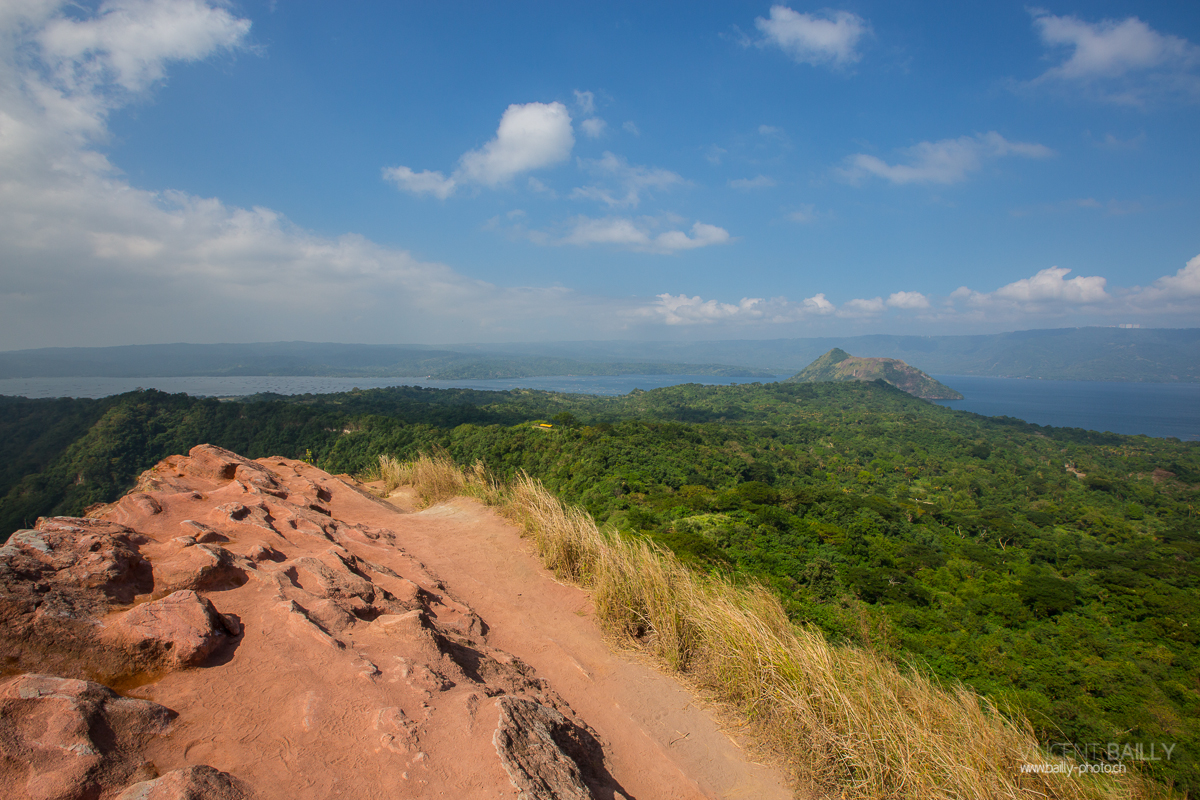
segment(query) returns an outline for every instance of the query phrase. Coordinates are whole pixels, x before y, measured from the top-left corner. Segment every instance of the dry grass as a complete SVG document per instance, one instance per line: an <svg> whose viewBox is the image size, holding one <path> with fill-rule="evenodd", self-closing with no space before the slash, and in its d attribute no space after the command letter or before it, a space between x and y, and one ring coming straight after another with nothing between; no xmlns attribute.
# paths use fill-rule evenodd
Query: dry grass
<svg viewBox="0 0 1200 800"><path fill-rule="evenodd" d="M389 493L401 485L413 486L424 507L461 495L472 496L493 503L499 488L488 475L482 462L478 461L469 469L461 469L445 451L437 450L431 455L421 454L414 460L402 462L388 455L380 455L378 471L370 473L371 478L384 481L385 492Z"/></svg>
<svg viewBox="0 0 1200 800"><path fill-rule="evenodd" d="M508 516L523 526L544 563L559 577L591 589L597 617L608 633L649 653L743 714L761 741L779 754L797 783L817 784L849 798L940 798L960 800L1058 798L1073 800L1172 797L1169 791L1142 778L1021 773L1021 764L1061 763L1041 749L1028 723L999 713L988 701L964 686L945 688L914 670L902 669L866 649L830 645L817 630L793 626L775 597L761 587L739 587L723 579L697 573L651 543L600 529L585 511L564 505L538 483L524 474L502 495L477 465L472 472L450 477L452 464L444 455L396 466L395 474L414 481L422 498L443 497L460 485L475 495L484 485Z"/></svg>

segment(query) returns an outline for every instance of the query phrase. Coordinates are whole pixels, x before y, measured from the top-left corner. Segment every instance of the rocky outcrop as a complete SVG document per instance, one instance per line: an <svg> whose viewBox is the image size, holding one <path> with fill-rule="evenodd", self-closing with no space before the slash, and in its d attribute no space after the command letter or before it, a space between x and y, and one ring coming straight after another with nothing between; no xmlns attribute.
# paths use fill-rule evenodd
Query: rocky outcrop
<svg viewBox="0 0 1200 800"><path fill-rule="evenodd" d="M122 697L98 683L27 673L0 684L0 787L4 797L26 797L36 800L82 800L100 797L104 790L157 775L140 753L149 738L166 733L175 713L155 703Z"/></svg>
<svg viewBox="0 0 1200 800"><path fill-rule="evenodd" d="M816 382L865 381L881 380L919 398L930 400L962 400L964 395L946 386L922 371L898 359L884 358L863 358L855 357L838 348L834 348L817 359L800 372L784 381L786 383Z"/></svg>
<svg viewBox="0 0 1200 800"><path fill-rule="evenodd" d="M145 667L172 669L199 665L212 653L240 633L240 624L220 615L209 601L192 590L179 590L161 599L140 605L116 617L101 634L102 639L129 655L132 661L139 662Z"/></svg>
<svg viewBox="0 0 1200 800"><path fill-rule="evenodd" d="M487 625L432 572L405 552L395 531L348 520L345 509L382 508L362 491L301 462L281 459L248 460L217 447L203 446L160 463L141 477L136 491L96 512L100 518L44 519L0 548L0 657L13 671L27 672L0 685L0 796L137 800L311 796L496 797L516 790L525 798L618 797L600 738L531 667L488 643ZM479 710L492 702L499 706L500 721ZM123 697L91 679L99 679L134 696Z"/></svg>
<svg viewBox="0 0 1200 800"><path fill-rule="evenodd" d="M206 765L198 765L175 770L162 777L137 783L122 791L115 800L250 800L254 794L243 782L232 776Z"/></svg>
<svg viewBox="0 0 1200 800"><path fill-rule="evenodd" d="M514 787L518 789L522 800L593 800L593 795L586 785L579 765L563 747L570 748L577 742L574 726L560 713L553 709L528 700L511 697L503 697L495 702L499 710L499 723L493 738L494 745Z"/></svg>

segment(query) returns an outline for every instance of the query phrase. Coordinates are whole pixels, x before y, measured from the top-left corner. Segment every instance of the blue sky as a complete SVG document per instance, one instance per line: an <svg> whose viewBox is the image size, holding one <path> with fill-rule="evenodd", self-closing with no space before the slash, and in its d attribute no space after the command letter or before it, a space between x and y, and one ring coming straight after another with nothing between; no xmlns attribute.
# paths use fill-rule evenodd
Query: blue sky
<svg viewBox="0 0 1200 800"><path fill-rule="evenodd" d="M1080 325L1197 326L1200 319L1200 7L1190 3L1107 2L1060 4L898 2L821 5L736 2L642 3L334 3L120 0L97 3L8 0L0 13L0 349L63 345L285 340L442 343L533 340L770 338L861 333L947 334Z"/></svg>

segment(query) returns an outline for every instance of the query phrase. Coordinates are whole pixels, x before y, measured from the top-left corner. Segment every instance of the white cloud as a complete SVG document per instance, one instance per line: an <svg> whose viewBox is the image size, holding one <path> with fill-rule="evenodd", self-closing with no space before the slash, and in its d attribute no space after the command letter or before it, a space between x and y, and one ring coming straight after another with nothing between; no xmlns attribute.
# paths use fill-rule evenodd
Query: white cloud
<svg viewBox="0 0 1200 800"><path fill-rule="evenodd" d="M738 303L724 303L713 299L705 300L701 296L675 295L667 293L658 295L658 301L633 312L644 317L659 318L668 325L692 325L725 323L737 325L776 325L801 322L824 317L837 317L849 319L876 317L886 310L881 298L851 300L839 308L829 301L824 293L819 293L798 303L779 297L769 299L744 297Z"/></svg>
<svg viewBox="0 0 1200 800"><path fill-rule="evenodd" d="M757 321L762 319L767 311L762 307L764 300L760 298L744 298L737 304L720 303L714 300L703 301L699 296L690 297L683 295L674 296L668 293L658 295L658 303L648 309L649 314L659 316L667 325L687 325L731 321Z"/></svg>
<svg viewBox="0 0 1200 800"><path fill-rule="evenodd" d="M589 118L580 123L580 127L587 136L594 139L602 136L607 128L607 124L603 119L597 118Z"/></svg>
<svg viewBox="0 0 1200 800"><path fill-rule="evenodd" d="M1058 301L1070 303L1093 303L1109 299L1105 290L1106 279L1098 276L1086 277L1076 277L1069 280L1064 280L1070 269L1054 267L1039 271L1034 277L1019 280L1002 287L993 293L993 297L1024 303L1035 302Z"/></svg>
<svg viewBox="0 0 1200 800"><path fill-rule="evenodd" d="M1183 301L1200 298L1200 254L1188 261L1175 275L1161 277L1146 288L1135 291L1134 300L1138 305L1173 304Z"/></svg>
<svg viewBox="0 0 1200 800"><path fill-rule="evenodd" d="M606 151L600 159L579 159L579 166L608 185L594 185L576 188L572 193L572 198L599 201L611 207L638 207L644 193L662 191L688 183L681 176L668 170L629 164L625 158Z"/></svg>
<svg viewBox="0 0 1200 800"><path fill-rule="evenodd" d="M785 135L783 129L779 127L764 124L759 126L758 131L760 135L772 138L783 138Z"/></svg>
<svg viewBox="0 0 1200 800"><path fill-rule="evenodd" d="M850 317L862 317L879 315L885 311L885 304L881 296L869 299L853 299L845 303L837 312L839 316Z"/></svg>
<svg viewBox="0 0 1200 800"><path fill-rule="evenodd" d="M445 199L451 195L457 187L457 180L453 177L448 178L440 172L426 170L418 173L407 167L383 168L383 174L384 178L395 183L401 189L416 194L428 193L441 199Z"/></svg>
<svg viewBox="0 0 1200 800"><path fill-rule="evenodd" d="M574 145L574 137L569 113L563 103L547 103L511 104L502 115L495 137L481 148L467 152L460 158L458 167L448 178L440 172L426 170L418 173L405 166L384 168L382 175L402 189L418 194L428 193L443 199L449 197L460 185L473 184L494 187L508 183L519 174L555 165L567 160Z"/></svg>
<svg viewBox="0 0 1200 800"><path fill-rule="evenodd" d="M835 312L835 305L827 299L825 293L818 293L812 297L806 298L803 302L803 307L805 311L820 315L827 315Z"/></svg>
<svg viewBox="0 0 1200 800"><path fill-rule="evenodd" d="M581 216L571 220L568 231L556 240L546 240L550 243L581 246L598 245L613 245L637 251L667 254L730 242L731 238L726 229L697 221L691 226L690 235L681 230L670 230L654 233L659 221L649 218L632 219L621 217L592 218Z"/></svg>
<svg viewBox="0 0 1200 800"><path fill-rule="evenodd" d="M37 38L45 64L52 68L55 84L70 93L90 91L105 84L113 84L131 92L140 92L164 77L166 63L170 61L195 61L220 50L236 48L244 43L251 26L250 20L234 18L225 8L215 7L199 0L105 0L92 17L82 19L58 15L42 28ZM57 4L44 3L47 8Z"/></svg>
<svg viewBox="0 0 1200 800"><path fill-rule="evenodd" d="M776 181L768 176L759 175L751 179L736 179L730 180L728 185L732 188L740 190L751 190L771 187L776 185Z"/></svg>
<svg viewBox="0 0 1200 800"><path fill-rule="evenodd" d="M856 14L846 11L823 10L813 14L799 13L784 5L776 5L771 7L769 19L757 18L754 24L765 37L756 44L760 46L777 46L797 62L818 66L846 67L859 61L862 55L857 49L861 40L871 32L870 24Z"/></svg>
<svg viewBox="0 0 1200 800"><path fill-rule="evenodd" d="M1103 100L1127 104L1139 104L1157 95L1172 95L1200 99L1200 79L1195 70L1200 61L1200 47L1180 37L1159 33L1137 17L1089 23L1073 16L1056 16L1039 9L1033 9L1033 23L1043 44L1050 48L1069 51L1069 56L1034 80L1030 85L1053 83L1083 86Z"/></svg>
<svg viewBox="0 0 1200 800"><path fill-rule="evenodd" d="M634 121L627 121L623 123L622 128L627 132L635 136L640 136L640 130Z"/></svg>
<svg viewBox="0 0 1200 800"><path fill-rule="evenodd" d="M930 142L922 142L903 151L909 163L889 164L875 156L861 153L848 157L847 166L839 170L840 175L854 184L869 176L877 176L896 184L919 183L934 183L949 184L961 182L971 173L979 170L987 160L1012 155L1030 158L1046 158L1054 154L1051 149L1041 144L1009 141L994 131L988 133Z"/></svg>
<svg viewBox="0 0 1200 800"><path fill-rule="evenodd" d="M714 144L707 148L705 155L705 159L711 164L718 167L722 162L722 157L729 151Z"/></svg>
<svg viewBox="0 0 1200 800"><path fill-rule="evenodd" d="M901 291L890 294L886 302L887 306L902 309L922 309L929 308L930 304L927 297L923 293L912 291Z"/></svg>
<svg viewBox="0 0 1200 800"><path fill-rule="evenodd" d="M460 172L465 179L489 186L495 186L508 181L518 174L560 163L568 159L574 144L570 115L565 107L559 102L545 103L511 104L503 114L495 138L479 149L464 154L460 160Z"/></svg>
<svg viewBox="0 0 1200 800"><path fill-rule="evenodd" d="M961 302L975 309L1006 314L1017 312L1032 314L1061 313L1084 306L1108 306L1113 298L1106 290L1107 279L1099 276L1079 276L1065 280L1071 269L1052 267L1040 271L1030 278L1024 278L1005 285L991 292L978 292L963 286L951 293L948 299L950 305Z"/></svg>
<svg viewBox="0 0 1200 800"><path fill-rule="evenodd" d="M107 139L106 117L163 78L172 61L190 61L243 46L249 22L231 17L223 3L188 0L102 4L96 12L72 4L69 18L59 13L65 2L0 3L0 341L7 348L165 341L235 341L304 338L331 341L443 341L482 336L546 337L620 330L620 314L631 302L583 296L564 288L507 288L463 276L446 265L421 261L402 250L378 245L359 236L322 237L300 228L270 208L240 208L177 191L148 191L131 186L93 145ZM397 175L440 192L438 175ZM54 46L44 53L38 44L44 39Z"/></svg>
<svg viewBox="0 0 1200 800"><path fill-rule="evenodd" d="M577 107L583 115L591 115L595 113L595 95L590 91L573 90Z"/></svg>

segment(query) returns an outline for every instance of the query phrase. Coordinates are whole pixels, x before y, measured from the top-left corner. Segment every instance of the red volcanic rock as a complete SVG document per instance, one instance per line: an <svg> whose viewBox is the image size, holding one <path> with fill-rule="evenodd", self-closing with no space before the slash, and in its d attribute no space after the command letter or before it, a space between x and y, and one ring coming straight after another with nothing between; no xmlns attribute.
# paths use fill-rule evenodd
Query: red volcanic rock
<svg viewBox="0 0 1200 800"><path fill-rule="evenodd" d="M197 765L176 770L156 779L141 782L128 787L115 800L246 800L254 795L243 782L226 773L205 765Z"/></svg>
<svg viewBox="0 0 1200 800"><path fill-rule="evenodd" d="M53 671L71 677L85 677L91 674L113 675L124 672L121 655L96 648L97 621L115 605L125 605L153 588L152 565L140 554L139 546L148 540L123 526L95 519L56 518L39 520L37 529L15 532L0 550L0 659L16 669Z"/></svg>
<svg viewBox="0 0 1200 800"><path fill-rule="evenodd" d="M44 520L0 549L0 657L10 669L102 678L141 699L123 698L94 682L25 675L0 686L0 798L135 800L344 797L454 798L667 798L685 800L738 795L774 800L790 796L778 780L747 764L725 735L671 680L613 654L596 627L585 592L554 581L527 551L515 527L479 504L461 500L414 515L303 462L277 458L250 461L218 447L200 446L144 472L135 492L94 512L98 518Z"/></svg>
<svg viewBox="0 0 1200 800"><path fill-rule="evenodd" d="M180 590L161 599L140 605L116 617L108 626L103 635L110 643L134 655L144 666L144 671L162 668L175 669L199 664L233 635L229 628L234 626L219 614L210 602L191 590Z"/></svg>
<svg viewBox="0 0 1200 800"><path fill-rule="evenodd" d="M148 739L166 732L175 713L152 702L120 697L113 691L97 683L27 673L0 684L0 789L6 798L27 797L33 800L92 800L107 790L121 788L130 782L154 776L154 768L139 755Z"/></svg>

